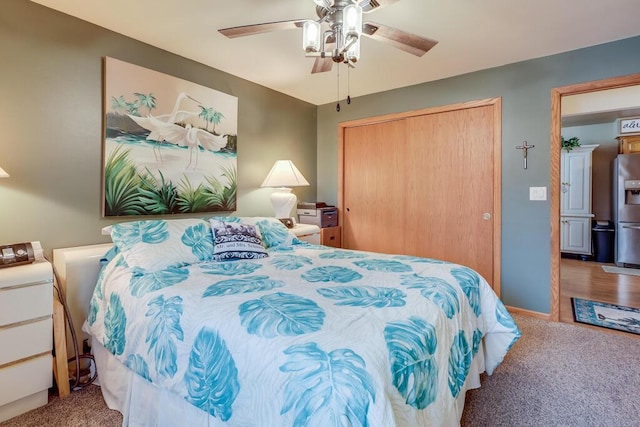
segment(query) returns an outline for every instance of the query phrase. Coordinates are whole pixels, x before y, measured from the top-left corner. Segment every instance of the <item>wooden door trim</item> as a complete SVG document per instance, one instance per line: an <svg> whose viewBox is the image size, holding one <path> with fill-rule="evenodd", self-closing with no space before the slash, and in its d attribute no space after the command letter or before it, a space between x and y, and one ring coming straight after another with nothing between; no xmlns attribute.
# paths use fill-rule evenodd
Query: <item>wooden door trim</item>
<svg viewBox="0 0 640 427"><path fill-rule="evenodd" d="M499 296L501 291L501 167L502 151L501 147L502 137L501 131L502 127L502 114L501 97L484 99L428 108L365 118L338 123L338 210L342 211L344 204L344 136L346 129L413 117L479 107L493 106L494 127L493 152L493 187L493 225L493 275L491 279L494 292ZM339 213L339 224L342 225L343 213Z"/></svg>
<svg viewBox="0 0 640 427"><path fill-rule="evenodd" d="M631 75L611 78L595 81L575 84L551 89L551 96L550 175L550 234L550 276L550 321L560 321L560 188L560 163L561 147L560 143L562 123L561 114L561 97L566 96L637 85L640 85L640 73Z"/></svg>

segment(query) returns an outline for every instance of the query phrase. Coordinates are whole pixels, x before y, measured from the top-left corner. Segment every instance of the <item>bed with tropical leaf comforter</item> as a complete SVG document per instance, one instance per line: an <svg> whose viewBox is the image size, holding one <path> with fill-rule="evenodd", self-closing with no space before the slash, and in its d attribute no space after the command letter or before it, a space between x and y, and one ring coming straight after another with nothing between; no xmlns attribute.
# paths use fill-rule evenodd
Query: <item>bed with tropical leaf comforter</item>
<svg viewBox="0 0 640 427"><path fill-rule="evenodd" d="M219 261L197 254L198 261L158 265L151 257L138 265L143 253L132 258L123 244L100 273L85 328L116 362L127 367L137 381L149 385L144 393L159 392L164 394L160 410L174 412L186 404L191 410L179 412L183 425L240 426L437 426L459 424L466 389L479 387L479 373L492 373L521 334L515 323L483 278L467 267L430 259L351 251L307 244L289 236L268 247L266 258ZM205 224L194 223L181 232L181 242L192 248L211 249L201 236L210 231ZM122 235L128 233L152 247L155 242L147 236L157 231L157 220L133 230L121 229ZM98 365L101 382L114 384L117 380L106 378L111 370ZM124 424L158 424L158 416L135 422L125 417ZM263 228L262 237L268 244L269 232ZM198 413L198 420L190 420L188 413ZM117 231L111 234L118 247Z"/></svg>

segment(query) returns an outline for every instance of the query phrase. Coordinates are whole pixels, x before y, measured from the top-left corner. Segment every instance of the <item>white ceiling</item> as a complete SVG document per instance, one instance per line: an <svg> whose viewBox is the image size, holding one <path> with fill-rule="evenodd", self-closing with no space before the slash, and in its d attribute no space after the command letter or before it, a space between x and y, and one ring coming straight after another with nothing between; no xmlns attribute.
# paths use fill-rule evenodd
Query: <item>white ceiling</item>
<svg viewBox="0 0 640 427"><path fill-rule="evenodd" d="M349 77L349 93L353 97L411 85L640 35L640 0L403 0L365 15L364 21L376 22L440 41L431 51L419 58L382 43L366 38L362 41L360 62L348 73L344 65L340 66L340 98L347 97L347 73ZM335 101L338 97L336 65L331 72L311 75L310 71L314 60L303 55L301 30L296 29L233 39L228 39L216 31L221 28L282 20L316 18L315 5L312 0L73 0L31 0L38 3L182 56L317 105Z"/></svg>

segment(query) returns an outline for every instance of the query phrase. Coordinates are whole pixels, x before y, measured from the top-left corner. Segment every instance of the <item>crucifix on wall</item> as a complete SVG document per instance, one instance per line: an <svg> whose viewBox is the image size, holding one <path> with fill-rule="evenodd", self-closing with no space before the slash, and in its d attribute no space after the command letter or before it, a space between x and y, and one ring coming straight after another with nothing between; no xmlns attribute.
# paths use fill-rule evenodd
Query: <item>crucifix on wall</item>
<svg viewBox="0 0 640 427"><path fill-rule="evenodd" d="M514 147L517 149L519 149L523 150L523 155L524 169L527 169L527 162L528 150L535 147L535 145L528 145L527 141L524 141L522 145Z"/></svg>

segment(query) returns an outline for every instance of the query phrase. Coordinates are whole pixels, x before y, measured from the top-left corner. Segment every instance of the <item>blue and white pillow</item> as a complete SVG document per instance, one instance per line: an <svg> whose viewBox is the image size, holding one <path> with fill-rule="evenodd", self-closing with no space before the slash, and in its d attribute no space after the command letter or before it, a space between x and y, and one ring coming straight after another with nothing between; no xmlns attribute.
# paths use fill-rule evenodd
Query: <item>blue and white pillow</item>
<svg viewBox="0 0 640 427"><path fill-rule="evenodd" d="M142 269L146 272L160 271L169 267L183 266L213 259L213 240L209 221L195 219L145 220L114 224L111 228L110 233L113 242L121 253L129 267Z"/></svg>
<svg viewBox="0 0 640 427"><path fill-rule="evenodd" d="M299 241L295 235L278 219L274 217L240 217L240 220L244 223L253 224L257 226L261 234L263 243L266 248L281 248L290 246L295 243L299 243Z"/></svg>
<svg viewBox="0 0 640 427"><path fill-rule="evenodd" d="M243 259L257 259L267 257L268 255L263 245L260 233L256 226L247 223L225 222L214 219L210 220L214 244L213 259L217 261Z"/></svg>

